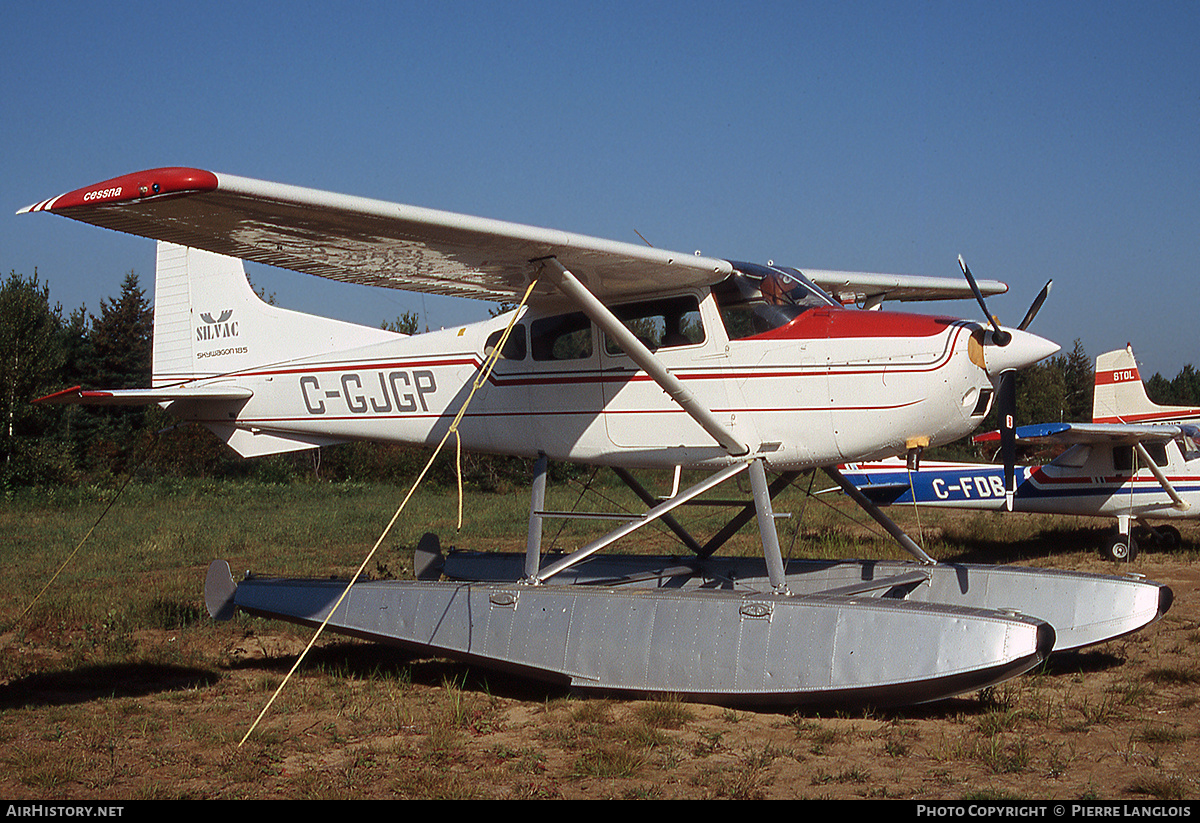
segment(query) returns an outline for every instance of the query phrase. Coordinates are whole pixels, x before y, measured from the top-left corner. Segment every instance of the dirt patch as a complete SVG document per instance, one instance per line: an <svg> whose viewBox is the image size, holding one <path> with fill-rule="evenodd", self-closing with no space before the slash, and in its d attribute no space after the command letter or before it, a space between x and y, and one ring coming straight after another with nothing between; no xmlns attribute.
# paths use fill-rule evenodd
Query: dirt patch
<svg viewBox="0 0 1200 823"><path fill-rule="evenodd" d="M749 712L669 701L626 701L577 698L442 660L413 658L390 648L323 637L246 741L241 742L310 638L304 630L249 618L223 624L201 623L182 630L49 638L14 633L3 639L9 675L0 686L0 795L13 800L183 798L843 798L1185 799L1200 796L1194 764L1200 761L1200 665L1200 568L1190 560L1146 552L1130 569L1173 587L1174 605L1164 620L1130 637L1053 659L1048 666L993 690L913 710L853 715ZM1037 563L1111 573L1113 567L1079 553ZM126 644L116 663L111 649L103 645Z"/></svg>

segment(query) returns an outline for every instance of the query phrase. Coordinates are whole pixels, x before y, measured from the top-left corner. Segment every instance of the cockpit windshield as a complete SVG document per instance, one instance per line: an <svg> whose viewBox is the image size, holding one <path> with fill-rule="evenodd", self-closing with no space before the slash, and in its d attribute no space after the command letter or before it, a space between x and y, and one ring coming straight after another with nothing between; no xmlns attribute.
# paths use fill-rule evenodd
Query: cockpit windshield
<svg viewBox="0 0 1200 823"><path fill-rule="evenodd" d="M730 277L713 287L713 293L730 339L740 339L771 331L787 324L809 309L822 306L840 307L840 305L796 269L734 262L735 271Z"/></svg>

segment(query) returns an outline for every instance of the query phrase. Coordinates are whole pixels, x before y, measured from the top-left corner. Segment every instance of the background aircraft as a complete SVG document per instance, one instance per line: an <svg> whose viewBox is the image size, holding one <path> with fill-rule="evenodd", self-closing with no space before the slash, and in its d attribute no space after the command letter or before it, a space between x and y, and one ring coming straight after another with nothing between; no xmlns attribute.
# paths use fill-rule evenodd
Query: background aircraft
<svg viewBox="0 0 1200 823"><path fill-rule="evenodd" d="M1098 356L1096 361L1092 419L1092 423L1165 423L1200 422L1200 408L1181 406L1168 406L1155 404L1148 397L1131 345L1125 348L1107 352Z"/></svg>
<svg viewBox="0 0 1200 823"><path fill-rule="evenodd" d="M1163 522L1200 516L1200 428L1187 422L1200 420L1200 408L1158 406L1150 401L1141 382L1131 347L1097 356L1092 423L1055 423L1020 427L1015 430L1016 443L1057 446L1065 450L1044 466L1015 467L1016 491L1010 505L1004 498L1004 468L994 464L927 462L912 473L900 462L860 463L846 468L845 476L875 502L889 505L906 503L939 508L984 509L1110 517L1117 521L1117 529L1101 548L1101 555L1116 561L1132 560L1138 552L1138 535L1130 529L1133 521L1141 525L1143 534L1166 549L1180 544L1179 529ZM975 436L976 443L999 442L999 431Z"/></svg>

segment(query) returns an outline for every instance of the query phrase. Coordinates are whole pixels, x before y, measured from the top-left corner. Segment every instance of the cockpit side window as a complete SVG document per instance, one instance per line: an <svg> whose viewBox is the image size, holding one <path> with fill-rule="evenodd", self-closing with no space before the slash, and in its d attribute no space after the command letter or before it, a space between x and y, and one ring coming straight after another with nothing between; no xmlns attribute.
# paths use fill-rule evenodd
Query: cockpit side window
<svg viewBox="0 0 1200 823"><path fill-rule="evenodd" d="M1133 446L1129 445L1115 445L1113 449L1113 458L1114 470L1119 473L1132 472L1136 461L1140 462ZM1165 467L1168 463L1165 443L1144 443L1144 447L1155 464L1160 467Z"/></svg>
<svg viewBox="0 0 1200 823"><path fill-rule="evenodd" d="M810 309L820 306L840 306L796 269L736 263L734 275L713 286L712 290L728 335L731 340L744 339L782 327Z"/></svg>
<svg viewBox="0 0 1200 823"><path fill-rule="evenodd" d="M614 313L634 335L651 350L698 344L704 342L705 336L697 299L693 296L680 296L617 306L612 309ZM610 355L618 355L623 353L619 346L606 336L605 350Z"/></svg>
<svg viewBox="0 0 1200 823"><path fill-rule="evenodd" d="M1164 467L1168 465L1168 458L1165 443L1160 442L1158 443L1144 443L1146 451L1157 466Z"/></svg>

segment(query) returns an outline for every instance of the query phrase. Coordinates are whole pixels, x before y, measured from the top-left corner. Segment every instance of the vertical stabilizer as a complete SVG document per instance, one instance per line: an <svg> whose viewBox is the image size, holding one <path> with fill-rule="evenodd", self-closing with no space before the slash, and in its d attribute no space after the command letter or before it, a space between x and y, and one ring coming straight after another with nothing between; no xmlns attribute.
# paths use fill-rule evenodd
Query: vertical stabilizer
<svg viewBox="0 0 1200 823"><path fill-rule="evenodd" d="M294 360L299 358L391 340L403 336L393 332L278 308L259 299L249 283L241 260L160 241L157 252L153 349L153 387L160 387Z"/></svg>
<svg viewBox="0 0 1200 823"><path fill-rule="evenodd" d="M1092 423L1168 423L1200 419L1200 408L1180 406L1164 406L1153 403L1147 395L1131 346L1099 355L1096 360Z"/></svg>

